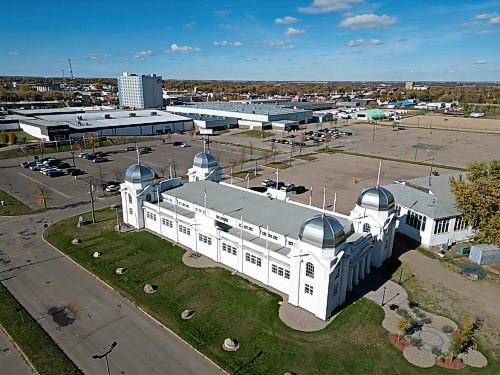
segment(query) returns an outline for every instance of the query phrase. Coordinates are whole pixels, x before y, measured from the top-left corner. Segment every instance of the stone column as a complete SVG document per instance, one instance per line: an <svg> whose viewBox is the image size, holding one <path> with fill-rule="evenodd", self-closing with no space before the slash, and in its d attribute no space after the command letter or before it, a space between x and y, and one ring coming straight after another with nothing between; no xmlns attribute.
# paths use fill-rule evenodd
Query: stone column
<svg viewBox="0 0 500 375"><path fill-rule="evenodd" d="M370 264L371 256L369 252L366 256L365 261L365 274L370 274Z"/></svg>
<svg viewBox="0 0 500 375"><path fill-rule="evenodd" d="M364 279L365 275L365 264L366 258L362 258L364 259L360 260L359 267L359 277L360 279Z"/></svg>
<svg viewBox="0 0 500 375"><path fill-rule="evenodd" d="M359 262L355 265L354 270L354 285L357 285L359 281L359 267L360 263Z"/></svg>
<svg viewBox="0 0 500 375"><path fill-rule="evenodd" d="M353 270L352 266L349 266L348 271L348 276L347 289L348 291L352 291L353 285L353 274L354 270Z"/></svg>

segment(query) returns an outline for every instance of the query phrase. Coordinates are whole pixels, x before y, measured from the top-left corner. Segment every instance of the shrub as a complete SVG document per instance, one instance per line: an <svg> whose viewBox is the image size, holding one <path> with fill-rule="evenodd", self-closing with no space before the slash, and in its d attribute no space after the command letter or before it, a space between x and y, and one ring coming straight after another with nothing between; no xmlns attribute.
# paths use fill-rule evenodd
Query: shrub
<svg viewBox="0 0 500 375"><path fill-rule="evenodd" d="M390 304L392 305L389 305L390 310L394 311L394 310L398 309L398 305L394 304Z"/></svg>
<svg viewBox="0 0 500 375"><path fill-rule="evenodd" d="M413 307L412 310L414 313L417 313L421 310L417 307Z"/></svg>
<svg viewBox="0 0 500 375"><path fill-rule="evenodd" d="M409 340L410 344L416 347L421 347L423 344L422 339L411 336L410 335Z"/></svg>
<svg viewBox="0 0 500 375"><path fill-rule="evenodd" d="M450 349L453 355L455 356L459 354L463 349L464 345L464 336L462 332L458 331L455 331L451 336L450 345Z"/></svg>
<svg viewBox="0 0 500 375"><path fill-rule="evenodd" d="M417 303L413 301L409 301L409 303L408 304L411 309L416 308L414 307L418 307L418 303Z"/></svg>
<svg viewBox="0 0 500 375"><path fill-rule="evenodd" d="M403 308L398 308L396 311L396 313L402 317L407 319L411 318L411 317L407 310Z"/></svg>
<svg viewBox="0 0 500 375"><path fill-rule="evenodd" d="M442 351L441 351L440 347L434 346L431 351L433 352L431 353L438 357L440 357L442 355Z"/></svg>
<svg viewBox="0 0 500 375"><path fill-rule="evenodd" d="M433 320L429 317L427 316L421 319L421 323L426 324L430 324L432 321Z"/></svg>
<svg viewBox="0 0 500 375"><path fill-rule="evenodd" d="M442 331L445 333L452 333L453 331L453 327L450 325L443 325L442 327Z"/></svg>
<svg viewBox="0 0 500 375"><path fill-rule="evenodd" d="M416 315L418 318L422 318L421 319L426 317L427 316L424 312L420 311L421 312L417 312Z"/></svg>

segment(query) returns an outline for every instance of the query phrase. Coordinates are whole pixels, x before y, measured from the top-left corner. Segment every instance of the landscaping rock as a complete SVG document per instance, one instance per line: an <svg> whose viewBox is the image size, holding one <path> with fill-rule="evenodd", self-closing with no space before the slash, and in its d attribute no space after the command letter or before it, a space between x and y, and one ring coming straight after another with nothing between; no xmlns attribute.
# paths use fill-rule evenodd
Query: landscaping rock
<svg viewBox="0 0 500 375"><path fill-rule="evenodd" d="M115 273L119 275L121 275L125 274L128 270L127 268L123 267L118 267L120 268L116 268Z"/></svg>
<svg viewBox="0 0 500 375"><path fill-rule="evenodd" d="M93 257L96 258L97 258L103 255L101 252L100 252L97 251L93 253Z"/></svg>
<svg viewBox="0 0 500 375"><path fill-rule="evenodd" d="M235 351L239 349L239 344L237 340L233 338L226 338L223 343L222 348L226 351Z"/></svg>
<svg viewBox="0 0 500 375"><path fill-rule="evenodd" d="M79 228L83 227L84 225L84 221L83 216L79 216L78 223L77 221L76 227Z"/></svg>
<svg viewBox="0 0 500 375"><path fill-rule="evenodd" d="M149 284L145 284L144 288L143 289L145 293L150 294L154 293L158 290L158 286L157 285Z"/></svg>
<svg viewBox="0 0 500 375"><path fill-rule="evenodd" d="M427 350L423 349L423 350L411 346L406 348L403 352L404 357L406 358L408 362L412 364L421 368L428 368L434 366L435 362L435 358L433 354Z"/></svg>
<svg viewBox="0 0 500 375"><path fill-rule="evenodd" d="M71 243L75 245L80 243L81 241L82 240L76 238L72 240Z"/></svg>
<svg viewBox="0 0 500 375"><path fill-rule="evenodd" d="M463 359L463 362L467 365L472 367L481 368L487 366L488 362L486 358L483 354L476 350L469 350L467 353L461 354L458 357Z"/></svg>
<svg viewBox="0 0 500 375"><path fill-rule="evenodd" d="M194 316L195 312L194 310L190 310L186 309L181 314L181 319L185 320L189 320L190 319Z"/></svg>

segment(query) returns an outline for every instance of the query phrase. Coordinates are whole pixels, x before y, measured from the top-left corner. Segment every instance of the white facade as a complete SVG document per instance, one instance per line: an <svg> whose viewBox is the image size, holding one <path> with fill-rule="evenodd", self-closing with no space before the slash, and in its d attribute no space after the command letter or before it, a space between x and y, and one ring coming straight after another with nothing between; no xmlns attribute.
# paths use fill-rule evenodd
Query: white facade
<svg viewBox="0 0 500 375"><path fill-rule="evenodd" d="M263 194L208 179L190 177L188 183L171 189L167 189L168 181L157 185L154 181L154 174L150 168L140 165L134 165L127 170L127 177L121 188L124 222L138 229L146 228L170 240L263 283L288 295L291 304L302 308L326 321L345 300L347 295L370 271L371 266L379 266L391 255L395 224L395 212L393 199L386 207L381 204L376 208L367 205L367 199L361 197L349 216L326 213L318 209L297 203L272 199ZM198 154L194 160L192 171L213 177L219 168L211 159ZM361 193L366 196L381 189L377 187ZM160 201L156 200L155 191L159 191ZM209 167L198 165L209 162Z"/></svg>
<svg viewBox="0 0 500 375"><path fill-rule="evenodd" d="M118 77L118 94L120 107L127 107L137 109L154 108L163 107L162 82L162 76L150 75L138 75L125 73Z"/></svg>

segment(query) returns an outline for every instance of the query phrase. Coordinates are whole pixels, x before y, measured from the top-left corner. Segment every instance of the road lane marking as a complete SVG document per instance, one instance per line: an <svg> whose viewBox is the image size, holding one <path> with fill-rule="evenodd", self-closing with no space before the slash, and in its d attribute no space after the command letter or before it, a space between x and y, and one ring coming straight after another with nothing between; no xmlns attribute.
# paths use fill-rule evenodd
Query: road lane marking
<svg viewBox="0 0 500 375"><path fill-rule="evenodd" d="M38 184L42 185L55 192L69 199L72 199L72 197L65 194L43 183L24 174L19 172L20 175Z"/></svg>

